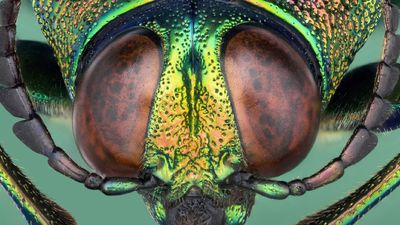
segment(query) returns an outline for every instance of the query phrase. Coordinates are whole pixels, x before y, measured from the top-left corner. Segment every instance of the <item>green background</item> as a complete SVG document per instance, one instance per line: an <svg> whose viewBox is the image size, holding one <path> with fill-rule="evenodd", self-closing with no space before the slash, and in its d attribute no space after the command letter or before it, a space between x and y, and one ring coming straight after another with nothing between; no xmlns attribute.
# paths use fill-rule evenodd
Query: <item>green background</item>
<svg viewBox="0 0 400 225"><path fill-rule="evenodd" d="M43 192L69 211L76 219L79 225L133 224L142 225L155 225L147 212L141 197L136 193L113 197L108 197L97 191L88 190L81 184L75 182L55 172L48 166L45 158L33 152L24 146L12 133L12 125L19 120L14 118L5 111L3 107L0 107L0 144L4 146L17 165L21 167L37 186ZM305 216L327 206L345 196L363 183L399 152L400 131L394 131L389 133L379 135L379 145L367 158L347 170L343 178L336 182L323 188L308 193L300 197L290 197L285 200L274 200L258 197L247 225L283 224L281 225L294 224ZM277 179L288 180L307 176L318 170L340 153L351 133L347 132L339 132L337 133L321 133L308 157L294 170ZM399 211L400 204L400 190L397 190L360 220L358 224L371 225L379 224L390 225L396 225L400 224L399 220L396 215ZM43 118L57 144L66 150L75 161L87 167L81 158L75 145L70 120ZM18 39L27 39L44 40L32 12L29 1L24 1L21 10L18 22ZM353 68L366 63L379 61L383 37L383 28L382 23L379 28L373 35L365 47L361 50L352 66ZM0 225L26 225L25 220L4 191L0 191Z"/></svg>

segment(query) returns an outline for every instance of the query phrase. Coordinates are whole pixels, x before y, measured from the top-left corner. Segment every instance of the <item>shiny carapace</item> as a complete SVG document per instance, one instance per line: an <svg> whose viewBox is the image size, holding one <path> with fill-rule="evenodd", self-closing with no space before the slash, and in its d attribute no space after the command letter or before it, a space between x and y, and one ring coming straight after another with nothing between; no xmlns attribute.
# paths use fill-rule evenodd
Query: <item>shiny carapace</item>
<svg viewBox="0 0 400 225"><path fill-rule="evenodd" d="M376 137L371 131L382 129L393 129L398 126L397 95L387 95L398 89L374 80L365 84L364 98L353 107L341 94L350 90L345 75L355 55L375 28L384 10L387 35L391 32L390 4L379 1L352 2L334 1L281 1L247 0L243 1L167 0L108 1L104 0L76 1L45 1L33 1L34 9L42 29L52 48L73 108L73 124L75 139L82 156L94 172L86 171L73 162L52 140L39 116L33 110L19 114L15 103L3 99L4 106L10 105L10 113L27 119L13 127L17 136L35 151L48 157L53 168L93 189L99 189L109 195L138 191L154 219L160 224L175 225L243 225L250 214L257 193L275 199L282 199L290 195L300 195L334 181L342 176L345 168L356 163L369 153L376 144ZM270 180L295 168L306 156L314 142L320 123L332 123L337 127L355 128L354 133L340 156L320 171L307 178L285 182ZM376 74L376 65L371 76L380 81L384 73L395 74L395 51L387 50ZM46 109L47 102L32 95L33 104L39 109ZM17 97L26 93L24 84L16 83L9 90L18 87ZM396 42L386 38L385 47ZM350 103L357 94L348 94ZM397 122L385 125L388 118ZM22 105L30 105L30 100L24 100ZM29 92L35 87L27 85Z"/></svg>

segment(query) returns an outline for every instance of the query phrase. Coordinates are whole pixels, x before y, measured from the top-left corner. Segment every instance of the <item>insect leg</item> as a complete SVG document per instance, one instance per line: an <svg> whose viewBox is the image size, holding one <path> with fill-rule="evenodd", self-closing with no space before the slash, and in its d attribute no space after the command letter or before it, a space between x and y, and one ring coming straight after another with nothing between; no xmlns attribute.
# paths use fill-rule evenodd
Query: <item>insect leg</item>
<svg viewBox="0 0 400 225"><path fill-rule="evenodd" d="M25 120L16 123L13 129L16 136L26 145L34 151L47 157L49 165L59 172L77 181L85 184L85 186L91 189L100 189L106 194L121 194L136 190L140 188L149 188L152 184L156 185L153 179L149 179L145 181L125 178L110 178L105 180L98 175L87 171L78 165L60 148L56 146L51 136L41 118L35 111L27 93L24 83L23 83L16 52L16 45L15 40L16 28L15 24L20 4L20 0L0 0L0 71L3 71L0 75L0 103L2 103L6 110L16 117L22 118Z"/></svg>
<svg viewBox="0 0 400 225"><path fill-rule="evenodd" d="M12 161L0 145L0 183L12 198L25 217L29 224L42 225L74 225L76 223L69 213L62 208L39 191L32 183Z"/></svg>
<svg viewBox="0 0 400 225"><path fill-rule="evenodd" d="M0 101L8 111L16 117L29 118L33 113L30 101L24 92L23 84L19 74L18 61L15 49L15 36L16 28L15 24L18 10L20 5L20 1L1 1L0 10L1 10L0 25L0 68L2 68L2 73L0 77Z"/></svg>
<svg viewBox="0 0 400 225"><path fill-rule="evenodd" d="M400 155L398 155L390 162L372 178L366 183L351 194L327 208L315 214L310 216L298 223L299 224L354 224L359 218L367 212L400 185Z"/></svg>

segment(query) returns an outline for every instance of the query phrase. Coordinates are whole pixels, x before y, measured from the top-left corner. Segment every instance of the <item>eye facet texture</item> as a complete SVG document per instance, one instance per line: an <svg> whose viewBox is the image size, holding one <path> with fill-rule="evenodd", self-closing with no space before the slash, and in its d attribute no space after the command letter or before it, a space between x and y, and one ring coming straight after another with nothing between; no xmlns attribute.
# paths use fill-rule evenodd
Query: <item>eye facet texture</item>
<svg viewBox="0 0 400 225"><path fill-rule="evenodd" d="M110 44L96 57L83 74L78 85L77 95L74 106L74 128L75 138L82 155L88 164L97 172L108 177L133 177L139 174L141 166L148 121L154 92L157 86L161 72L162 60L161 46L152 36L149 31L138 30L129 32L118 38Z"/></svg>
<svg viewBox="0 0 400 225"><path fill-rule="evenodd" d="M315 81L306 63L295 49L275 33L258 27L242 26L234 32L228 34L223 52L223 61L225 74L234 107L236 119L238 123L245 157L249 171L264 177L278 176L293 168L305 158L315 139L319 124L320 104L319 92Z"/></svg>

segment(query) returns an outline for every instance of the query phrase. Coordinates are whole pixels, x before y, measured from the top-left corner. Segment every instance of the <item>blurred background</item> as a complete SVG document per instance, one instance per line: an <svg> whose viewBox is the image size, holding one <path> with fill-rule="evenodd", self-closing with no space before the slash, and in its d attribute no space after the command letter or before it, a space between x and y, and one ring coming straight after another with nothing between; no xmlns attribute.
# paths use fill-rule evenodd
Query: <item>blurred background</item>
<svg viewBox="0 0 400 225"><path fill-rule="evenodd" d="M113 197L106 196L99 192L87 189L81 184L75 182L56 172L48 166L47 159L26 148L12 133L12 125L19 120L9 115L0 105L0 143L14 160L40 190L58 203L72 214L80 225L136 224L141 225L155 225L148 212L140 196L136 193ZM257 196L255 205L247 225L263 225L267 224L280 225L294 224L306 216L335 202L357 188L371 177L384 165L400 152L400 130L379 135L379 145L368 157L346 171L344 177L332 184L299 197L290 197L284 200L272 200ZM316 172L332 159L340 154L351 133L345 132L337 133L320 133L313 149L306 159L299 166L289 173L276 179L287 180L304 177ZM397 216L400 205L400 190L397 190L388 197L359 221L359 225L374 225L378 224L393 225L400 225L400 220ZM75 161L89 169L81 158L75 145L70 120L43 118L57 144L66 150ZM17 38L44 41L43 37L32 13L30 1L23 1L17 26ZM351 68L365 64L379 61L383 39L383 27L381 23L379 27L369 40L365 47L359 52ZM5 192L0 189L0 225L26 225L26 221Z"/></svg>

